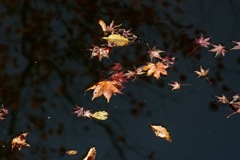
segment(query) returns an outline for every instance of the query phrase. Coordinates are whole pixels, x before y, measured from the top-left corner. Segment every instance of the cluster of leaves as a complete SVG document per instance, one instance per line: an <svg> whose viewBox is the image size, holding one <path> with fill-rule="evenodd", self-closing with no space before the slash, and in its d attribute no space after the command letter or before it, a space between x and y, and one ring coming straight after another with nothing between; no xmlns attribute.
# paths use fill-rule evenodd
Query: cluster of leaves
<svg viewBox="0 0 240 160"><path fill-rule="evenodd" d="M218 100L219 103L226 105L228 105L234 112L227 116L227 118L228 118L235 114L240 113L240 94L236 94L232 96L229 98L228 98L224 95L223 94L220 96L215 96Z"/></svg>
<svg viewBox="0 0 240 160"><path fill-rule="evenodd" d="M211 38L210 37L206 37L206 39L201 33L200 37L195 39L196 46L189 54L189 55L193 54L196 49L200 47L208 48L211 44L212 47L213 48L208 51L213 52L215 53L215 57L219 56L220 55L225 56L225 53L229 51L225 49L225 46L220 44L221 43L215 44L213 44L209 42ZM232 41L234 44L234 46L228 50L240 50L240 42L238 41Z"/></svg>

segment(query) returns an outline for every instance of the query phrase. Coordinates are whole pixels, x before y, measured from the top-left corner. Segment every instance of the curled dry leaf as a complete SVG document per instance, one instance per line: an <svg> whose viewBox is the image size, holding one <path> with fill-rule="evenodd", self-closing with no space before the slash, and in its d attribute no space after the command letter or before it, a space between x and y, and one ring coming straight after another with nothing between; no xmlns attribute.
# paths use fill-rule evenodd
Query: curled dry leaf
<svg viewBox="0 0 240 160"><path fill-rule="evenodd" d="M65 154L72 155L73 155L77 154L77 151L75 150L69 150L65 152Z"/></svg>
<svg viewBox="0 0 240 160"><path fill-rule="evenodd" d="M30 147L30 145L29 144L24 141L26 141L26 137L28 133L29 132L25 133L24 133L14 138L13 138L11 143L12 149L17 148L19 150L21 150L23 146L26 147Z"/></svg>
<svg viewBox="0 0 240 160"><path fill-rule="evenodd" d="M95 160L96 155L96 151L95 147L91 147L93 148L90 148L87 154L85 155L87 156L84 156L83 160Z"/></svg>
<svg viewBox="0 0 240 160"><path fill-rule="evenodd" d="M212 44L212 45L214 48L208 51L212 52L216 52L215 58L216 57L221 54L222 54L223 57L225 54L225 52L228 52L223 48L226 47L221 45L221 44L216 45Z"/></svg>
<svg viewBox="0 0 240 160"><path fill-rule="evenodd" d="M203 66L200 66L200 71L193 71L198 74L198 77L207 76L207 75L209 71L209 69L205 70L201 67Z"/></svg>
<svg viewBox="0 0 240 160"><path fill-rule="evenodd" d="M160 74L165 75L167 75L167 71L165 69L169 68L167 67L169 66L165 65L161 62L157 62L156 64L149 62L148 61L147 65L143 66L142 70L143 69L145 72L147 69L147 76L151 76L153 74L154 77L158 79L160 76Z"/></svg>
<svg viewBox="0 0 240 160"><path fill-rule="evenodd" d="M111 47L113 47L118 46L116 47L121 47L125 46L129 44L129 40L126 38L118 34L112 34L107 37L101 37L104 39L108 42L108 46Z"/></svg>
<svg viewBox="0 0 240 160"><path fill-rule="evenodd" d="M120 82L112 81L101 81L99 82L86 90L85 92L89 90L94 90L93 93L93 95L92 100L93 100L98 97L102 95L103 94L105 98L106 98L108 103L109 103L110 99L113 93L114 94L121 94L120 90L117 88L122 88L122 84Z"/></svg>
<svg viewBox="0 0 240 160"><path fill-rule="evenodd" d="M172 142L170 134L166 127L164 127L160 125L151 125L150 123L150 126L155 134L157 136L166 140L170 142Z"/></svg>
<svg viewBox="0 0 240 160"><path fill-rule="evenodd" d="M99 120L106 120L108 117L108 113L105 111L98 111L96 112L92 114L91 113L91 117L92 117Z"/></svg>
<svg viewBox="0 0 240 160"><path fill-rule="evenodd" d="M98 22L101 27L103 31L105 36L108 35L108 29L106 23L102 20L100 19Z"/></svg>

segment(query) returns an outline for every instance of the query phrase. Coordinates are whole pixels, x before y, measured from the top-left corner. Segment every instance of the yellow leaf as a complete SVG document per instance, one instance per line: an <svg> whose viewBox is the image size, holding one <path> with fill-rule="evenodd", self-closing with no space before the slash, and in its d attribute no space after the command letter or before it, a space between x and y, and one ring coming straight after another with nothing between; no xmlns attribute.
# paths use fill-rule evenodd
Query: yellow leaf
<svg viewBox="0 0 240 160"><path fill-rule="evenodd" d="M87 154L84 158L83 160L95 160L96 155L96 151L95 147L91 147L93 148L90 148Z"/></svg>
<svg viewBox="0 0 240 160"><path fill-rule="evenodd" d="M152 125L150 124L151 127L156 136L160 137L170 142L172 142L171 139L169 131L168 132L167 128L164 127L159 125Z"/></svg>
<svg viewBox="0 0 240 160"><path fill-rule="evenodd" d="M96 112L92 114L91 113L91 117L92 117L99 120L106 120L108 117L108 113L105 111L99 111L97 112Z"/></svg>
<svg viewBox="0 0 240 160"><path fill-rule="evenodd" d="M101 37L104 39L107 41L108 41L109 45L112 46L116 46L120 47L125 46L129 44L129 40L126 38L118 34L112 34L107 37Z"/></svg>

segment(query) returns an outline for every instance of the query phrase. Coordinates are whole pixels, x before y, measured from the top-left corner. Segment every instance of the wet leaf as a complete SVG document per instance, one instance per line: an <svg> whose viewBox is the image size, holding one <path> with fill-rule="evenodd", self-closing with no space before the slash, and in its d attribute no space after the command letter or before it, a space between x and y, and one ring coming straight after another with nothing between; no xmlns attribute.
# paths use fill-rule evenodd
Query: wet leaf
<svg viewBox="0 0 240 160"><path fill-rule="evenodd" d="M221 54L223 57L227 51L223 48L226 47L221 45L221 44L216 45L212 44L212 45L214 48L208 51L212 52L216 52L215 58L216 57Z"/></svg>
<svg viewBox="0 0 240 160"><path fill-rule="evenodd" d="M73 155L77 154L77 151L75 150L69 150L65 152L65 153L69 155Z"/></svg>
<svg viewBox="0 0 240 160"><path fill-rule="evenodd" d="M201 67L203 66L200 66L200 71L193 71L198 74L198 77L207 76L207 75L209 71L209 69L206 70Z"/></svg>
<svg viewBox="0 0 240 160"><path fill-rule="evenodd" d="M149 62L148 61L147 65L143 66L143 70L146 71L147 69L147 76L151 76L153 74L154 77L158 79L160 76L160 74L165 75L167 75L167 71L165 69L169 67L165 65L161 62L157 62L156 64Z"/></svg>
<svg viewBox="0 0 240 160"><path fill-rule="evenodd" d="M181 86L180 83L179 83L175 81L171 84L167 84L171 86L172 86L172 90L180 89Z"/></svg>
<svg viewBox="0 0 240 160"><path fill-rule="evenodd" d="M168 129L160 125L152 125L150 124L151 127L156 136L164 139L170 142L172 142L170 134L168 130L166 130Z"/></svg>
<svg viewBox="0 0 240 160"><path fill-rule="evenodd" d="M95 147L91 147L93 148L90 148L87 154L83 159L84 160L95 160L96 155L96 151Z"/></svg>
<svg viewBox="0 0 240 160"><path fill-rule="evenodd" d="M230 49L232 50L240 50L240 42L238 41L231 41L236 44L233 48Z"/></svg>
<svg viewBox="0 0 240 160"><path fill-rule="evenodd" d="M126 38L118 34L112 34L107 37L101 37L104 39L107 41L108 41L108 46L112 47L116 46L120 47L125 46L129 44L129 40Z"/></svg>
<svg viewBox="0 0 240 160"><path fill-rule="evenodd" d="M12 147L12 149L17 148L19 150L21 150L23 146L24 147L30 147L30 145L29 144L24 141L26 141L26 137L28 133L29 132L25 133L24 133L14 138L13 139L11 143Z"/></svg>
<svg viewBox="0 0 240 160"><path fill-rule="evenodd" d="M105 111L98 111L96 112L92 114L91 113L91 117L92 117L99 120L106 120L108 117L108 113Z"/></svg>
<svg viewBox="0 0 240 160"><path fill-rule="evenodd" d="M121 94L120 90L117 88L121 88L122 86L123 85L119 82L113 81L103 81L99 82L86 90L86 91L90 90L94 90L92 100L93 100L98 97L102 95L103 94L105 98L106 98L108 103L109 103L110 99L113 93L114 94Z"/></svg>

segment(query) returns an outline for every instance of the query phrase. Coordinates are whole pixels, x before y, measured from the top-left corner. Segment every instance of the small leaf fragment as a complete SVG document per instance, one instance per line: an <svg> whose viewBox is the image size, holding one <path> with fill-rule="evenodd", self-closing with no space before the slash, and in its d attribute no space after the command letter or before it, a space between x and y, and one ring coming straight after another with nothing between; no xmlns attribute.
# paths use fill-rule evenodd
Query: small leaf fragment
<svg viewBox="0 0 240 160"><path fill-rule="evenodd" d="M65 152L65 153L69 155L73 155L77 154L77 151L75 150L69 150Z"/></svg>
<svg viewBox="0 0 240 160"><path fill-rule="evenodd" d="M87 154L83 159L84 160L95 160L96 155L96 151L95 147L91 147L93 148L90 148Z"/></svg>
<svg viewBox="0 0 240 160"><path fill-rule="evenodd" d="M163 138L164 139L170 142L172 142L170 134L168 130L166 130L168 129L160 125L151 125L150 123L150 126L157 137Z"/></svg>
<svg viewBox="0 0 240 160"><path fill-rule="evenodd" d="M91 113L91 117L92 117L99 120L106 120L108 117L108 113L105 111L98 111L96 112L92 114Z"/></svg>

